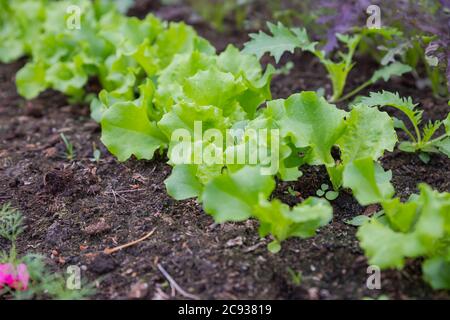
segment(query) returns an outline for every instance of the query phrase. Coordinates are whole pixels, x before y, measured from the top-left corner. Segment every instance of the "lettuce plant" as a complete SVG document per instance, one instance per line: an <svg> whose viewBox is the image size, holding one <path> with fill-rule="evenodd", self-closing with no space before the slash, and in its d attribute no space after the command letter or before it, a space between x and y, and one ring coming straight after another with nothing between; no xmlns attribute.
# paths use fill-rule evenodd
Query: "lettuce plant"
<svg viewBox="0 0 450 320"><path fill-rule="evenodd" d="M222 175L212 179L206 186L203 197L205 211L212 215L217 222L234 221L241 221L251 218L256 218L260 223L259 232L262 237L271 234L274 239L268 246L270 251L276 253L281 249L280 242L290 237L308 238L314 235L317 228L328 224L332 217L332 209L329 203L323 199L311 197L292 208L276 199L269 201L267 199L275 187L275 180L270 176L262 176L258 167L247 166L237 171Z"/></svg>
<svg viewBox="0 0 450 320"><path fill-rule="evenodd" d="M83 96L83 89L89 77L97 74L98 67L113 52L113 45L97 35L99 28L99 19L106 14L111 14L115 12L112 6L107 9L101 5L104 1L91 2L86 0L66 1L57 1L40 0L36 1L21 0L10 2L9 8L13 13L6 23L11 26L20 25L19 29L23 36L15 38L23 49L15 55L16 58L23 55L28 55L33 58L17 73L16 82L20 94L28 99L34 98L41 92L48 88L56 89L78 100ZM68 23L70 16L66 9L72 6L77 6L82 13L80 17L79 27L69 28ZM1 45L1 50L7 50L7 42ZM7 58L2 61L12 60Z"/></svg>
<svg viewBox="0 0 450 320"><path fill-rule="evenodd" d="M353 96L363 89L381 80L387 81L394 76L399 76L412 70L409 66L396 62L383 67L375 72L372 77L358 87L343 96L343 94L349 73L354 67L353 57L358 46L363 36L375 32L364 30L352 36L348 35L338 34L336 38L347 47L347 52L338 51L339 60L335 61L326 56L326 52L317 48L318 42L311 42L305 29L295 28L287 28L280 22L276 25L269 22L268 27L272 35L269 35L261 31L257 34L250 34L251 40L245 44L244 53L249 53L254 54L259 58L268 53L275 58L277 64L284 52L289 52L293 53L297 48L315 55L324 66L331 80L333 89L333 93L331 97L331 102L335 102L347 99ZM376 31L382 34L390 35L388 31Z"/></svg>
<svg viewBox="0 0 450 320"><path fill-rule="evenodd" d="M96 77L105 90L131 98L135 90L141 83L141 79L155 74L159 67L167 65L179 50L184 50L187 41L197 37L192 29L182 24L167 25L150 14L143 21L133 17L124 17L120 11L120 6L109 0L87 1L89 0L61 1L40 0L36 1L20 0L9 3L7 9L13 13L4 23L7 36L13 36L22 49L17 51L13 57L3 56L3 61L7 62L23 55L29 55L32 59L17 73L16 82L19 93L27 99L33 98L43 91L49 88L63 92L74 100L81 100L85 96L84 88L89 78ZM79 26L70 27L71 13L66 10L74 6L80 9ZM164 47L155 42L154 50L159 50L157 58L153 52L148 52L148 46L156 41L157 34L164 43ZM18 29L24 36L14 36L8 30L20 24ZM6 38L0 47L0 52L7 49L8 41ZM173 37L177 36L185 41L174 41ZM172 43L166 42L171 37Z"/></svg>
<svg viewBox="0 0 450 320"><path fill-rule="evenodd" d="M422 265L424 279L435 289L450 289L450 193L433 191L429 186L423 184L419 185L420 194L411 196L408 201L403 202L398 198L393 197L394 189L390 182L391 172L386 172L370 158L356 160L345 168L343 176L344 186L352 189L355 197L363 205L367 205L380 203L385 215L378 215L366 221L359 227L357 236L370 264L377 265L382 268L403 268L406 259L423 257L424 261Z"/></svg>
<svg viewBox="0 0 450 320"><path fill-rule="evenodd" d="M298 166L306 164L311 165L325 165L335 190L339 189L342 184L342 173L345 166L356 159L370 157L375 161L383 155L385 150L392 151L397 141L397 137L394 128L394 123L387 113L378 111L363 105L356 106L349 112L339 109L334 105L319 97L313 92L304 92L292 96L285 100L277 100L269 102L265 115L275 121L276 125L280 128L281 136L285 143L291 147L293 155L286 162L293 160ZM341 154L337 160L332 155L332 149L337 146Z"/></svg>

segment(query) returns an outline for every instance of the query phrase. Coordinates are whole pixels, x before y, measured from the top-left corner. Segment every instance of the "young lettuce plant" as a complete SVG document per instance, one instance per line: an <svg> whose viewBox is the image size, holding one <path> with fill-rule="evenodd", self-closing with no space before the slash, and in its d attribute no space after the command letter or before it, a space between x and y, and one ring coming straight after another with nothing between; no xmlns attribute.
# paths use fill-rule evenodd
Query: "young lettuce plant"
<svg viewBox="0 0 450 320"><path fill-rule="evenodd" d="M414 104L411 98L401 98L398 94L384 91L377 93L371 93L369 97L363 98L360 103L369 107L392 107L402 112L408 118L414 129L412 133L402 120L396 119L396 127L402 130L407 134L411 141L404 141L399 144L399 149L406 152L418 152L421 159L425 162L429 162L429 153L441 153L450 157L450 112L445 120L441 121L429 122L424 126L421 132L420 125L422 121L422 115L423 111L417 109L417 104ZM436 137L436 132L443 126L446 132Z"/></svg>
<svg viewBox="0 0 450 320"><path fill-rule="evenodd" d="M268 68L264 74L261 66L254 56L241 54L235 47L230 46L220 55L195 51L177 55L169 66L160 72L155 85L152 81L142 86L140 97L133 101L112 101L112 104L104 109L101 117L102 133L102 140L111 152L122 162L133 155L140 159L152 159L155 150L169 148L169 158L171 158L171 151L180 142L172 139L173 133L182 131L193 138L196 134L196 122L201 123L200 132L201 138L208 129L217 129L226 137L226 130L241 122L244 123L254 118L259 105L270 97L270 84L273 68ZM202 181L207 181L209 176L220 172L223 166L210 166L202 164L189 164L189 172L196 172L196 176L202 176ZM177 169L174 173L185 172L187 166ZM173 160L172 165L179 166ZM209 146L209 141L204 141Z"/></svg>
<svg viewBox="0 0 450 320"><path fill-rule="evenodd" d="M295 28L287 28L280 22L276 25L268 22L268 27L272 35L269 35L261 31L257 34L250 34L251 40L245 44L244 53L248 53L255 54L259 59L267 52L275 58L277 64L284 52L289 52L293 53L297 48L303 51L311 53L316 56L326 69L331 80L333 89L333 93L330 99L331 102L336 102L348 99L367 87L381 80L387 81L392 77L401 75L412 70L409 66L396 62L383 67L378 70L364 83L343 96L344 91L349 73L354 67L353 57L358 46L362 39L364 33L362 32L352 35L337 34L337 39L348 47L346 52L338 52L339 59L337 62L327 57L325 51L316 49L318 42L311 42L305 29Z"/></svg>
<svg viewBox="0 0 450 320"><path fill-rule="evenodd" d="M435 289L450 289L450 194L446 192L442 193L433 190L425 184L419 184L420 195L411 195L408 201L403 202L398 198L393 197L395 191L390 182L392 175L390 171L386 172L370 158L356 160L345 168L343 176L344 186L353 190L353 194L361 205L381 204L385 215L377 215L365 221L358 229L357 236L370 264L377 265L382 269L391 268L403 269L406 258L425 258L422 264L423 278Z"/></svg>
<svg viewBox="0 0 450 320"><path fill-rule="evenodd" d="M34 36L21 38L24 49L22 54L30 55L32 59L17 73L16 82L19 94L28 99L32 99L47 88L51 88L63 92L75 100L80 100L84 94L83 88L91 75L95 75L97 67L112 53L112 45L97 35L99 23L97 17L115 10L113 5L103 12L98 1L94 3L86 0L64 1L48 1L44 0L32 1L24 0L11 2L11 9L15 11L10 23L18 23L21 27L23 34L29 34ZM69 29L69 16L66 11L71 4L79 7L83 13L80 19L80 28Z"/></svg>
<svg viewBox="0 0 450 320"><path fill-rule="evenodd" d="M286 161L296 165L325 165L335 191L339 190L342 184L342 173L346 165L356 159L369 157L376 161L383 155L385 150L393 151L397 138L392 118L385 112L362 105L357 105L349 112L339 109L334 105L329 103L323 98L318 97L315 92L304 92L293 95L287 99L274 100L267 103L267 108L264 112L264 116L274 122L279 129L282 141L292 149L292 153ZM332 151L336 146L340 150L340 159L333 158Z"/></svg>
<svg viewBox="0 0 450 320"><path fill-rule="evenodd" d="M216 222L239 221L255 218L260 222L259 233L262 238L270 234L275 238L268 245L268 249L274 253L280 251L282 241L290 237L308 238L315 235L316 229L329 223L332 217L332 206L324 199L311 197L292 208L276 199L269 201L267 200L275 187L275 182L273 176L261 175L259 166L246 166L235 172L228 172L211 180L206 186L202 197L204 210L213 216Z"/></svg>
<svg viewBox="0 0 450 320"><path fill-rule="evenodd" d="M189 41L194 43L197 36L195 32L183 24L167 24L150 14L143 20L123 15L121 11L127 1L117 5L111 0L102 1L74 0L75 1L20 0L10 4L10 8L14 13L6 23L7 26L20 25L19 31L24 34L32 33L33 37L16 37L23 48L13 55L29 55L31 59L17 74L16 83L19 94L28 99L34 98L47 89L55 89L67 95L74 101L90 100L91 96L85 96L84 88L90 78L97 78L103 88L117 96L126 96L130 101L145 75L154 76L159 69L170 63L173 56L181 50L187 50ZM67 8L74 5L78 6L82 13L78 26L71 26L73 16L67 13ZM9 37L0 46L0 52L10 49L6 45L10 43ZM99 106L98 100L94 99L93 106ZM205 46L199 40L198 46ZM170 40L177 36L177 41ZM7 31L7 37L12 32ZM11 59L6 57L7 62ZM98 115L94 115L98 120Z"/></svg>

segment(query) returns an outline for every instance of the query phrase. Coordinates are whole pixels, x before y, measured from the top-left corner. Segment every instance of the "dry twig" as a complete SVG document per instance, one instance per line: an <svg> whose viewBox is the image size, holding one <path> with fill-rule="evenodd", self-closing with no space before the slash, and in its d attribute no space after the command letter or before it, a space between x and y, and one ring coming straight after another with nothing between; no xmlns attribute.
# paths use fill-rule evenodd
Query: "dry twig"
<svg viewBox="0 0 450 320"><path fill-rule="evenodd" d="M197 296L189 293L182 289L177 283L168 273L162 266L162 265L158 263L157 266L159 270L169 282L172 288L179 292L181 295L189 299L195 300L199 300L201 299Z"/></svg>
<svg viewBox="0 0 450 320"><path fill-rule="evenodd" d="M134 245L147 239L148 238L155 232L156 228L141 238L136 240L114 248L106 248L104 251L105 254L111 254L123 249Z"/></svg>

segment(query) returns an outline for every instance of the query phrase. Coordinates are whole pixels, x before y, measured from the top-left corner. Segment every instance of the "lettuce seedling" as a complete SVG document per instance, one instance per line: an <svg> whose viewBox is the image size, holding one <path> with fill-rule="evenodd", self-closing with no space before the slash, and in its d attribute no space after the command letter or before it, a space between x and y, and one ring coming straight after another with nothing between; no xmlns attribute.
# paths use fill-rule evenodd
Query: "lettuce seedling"
<svg viewBox="0 0 450 320"><path fill-rule="evenodd" d="M273 176L262 176L258 166L246 166L235 172L228 172L211 180L206 186L203 196L204 210L213 216L216 222L241 221L251 218L255 218L260 222L259 233L261 237L272 235L274 239L268 246L269 251L276 253L281 249L281 242L290 237L308 238L315 234L316 229L329 223L332 217L332 206L324 199L310 197L303 202L291 208L287 205L276 199L269 201L267 199L275 188L275 182Z"/></svg>
<svg viewBox="0 0 450 320"><path fill-rule="evenodd" d="M318 42L311 42L305 29L295 28L287 28L280 22L276 25L269 22L268 27L272 35L269 35L261 31L257 34L250 34L251 40L245 44L244 53L249 53L254 54L259 58L268 53L274 57L277 64L284 52L289 52L293 53L297 48L303 51L311 53L316 56L326 69L331 80L333 89L333 93L330 99L331 102L336 102L348 99L367 87L381 80L387 81L392 77L401 75L412 70L409 66L396 62L383 67L375 72L370 79L343 96L344 89L350 72L354 66L353 57L358 46L362 39L364 32L360 32L353 35L336 34L339 41L347 47L347 52L338 51L339 61L334 61L326 56L325 51L316 49Z"/></svg>
<svg viewBox="0 0 450 320"><path fill-rule="evenodd" d="M433 191L427 184L419 184L420 194L411 196L408 201L403 202L398 198L394 198L394 189L390 182L392 176L390 171L386 172L370 158L356 160L345 168L343 176L344 186L352 189L355 197L361 205L381 204L384 212L383 216L377 215L370 219L366 219L358 229L357 236L370 264L377 265L383 269L390 268L402 269L407 258L425 258L422 267L424 279L435 289L450 289L450 193Z"/></svg>

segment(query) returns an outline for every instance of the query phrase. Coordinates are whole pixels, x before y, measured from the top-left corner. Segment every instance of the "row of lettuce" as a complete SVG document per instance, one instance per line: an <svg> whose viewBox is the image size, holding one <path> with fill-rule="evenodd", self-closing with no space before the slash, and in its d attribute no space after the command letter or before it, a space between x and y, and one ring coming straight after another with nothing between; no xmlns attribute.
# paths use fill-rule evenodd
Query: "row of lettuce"
<svg viewBox="0 0 450 320"><path fill-rule="evenodd" d="M291 208L272 196L277 180L295 181L302 176L301 167L306 165L325 166L335 190L350 188L361 205L381 204L383 211L360 226L357 236L370 262L384 268L402 268L406 258L424 257L423 267L424 277L434 288L450 288L450 194L433 191L426 185L419 185L420 193L405 202L393 197L394 190L390 182L391 173L384 171L378 161L385 151L393 151L398 141L395 128L406 130L412 141L402 143L404 150L416 150L419 142L427 139L420 151L450 154L450 118L426 125L423 134L418 131L422 113L412 101L388 92L375 93L352 104L347 111L339 109L317 93L310 91L295 94L286 99L272 100L270 86L276 68L270 65L264 70L259 61L260 54L268 52L279 58L284 51L292 51L297 47L315 54L327 67L334 86L334 101L342 96L346 76L353 66L352 57L343 55L343 61L335 63L308 40L305 30L270 25L273 37L260 33L241 51L230 44L223 53L218 54L212 45L184 23L168 23L149 15L143 20L123 15L111 1L0 0L0 61L10 62L27 55L30 61L17 73L16 82L19 93L30 100L49 88L63 92L75 101L90 99L92 116L102 126L102 141L121 162L133 156L139 159L152 159L154 154L166 151L173 170L166 182L168 193L177 200L198 198L207 214L212 215L217 222L238 221L254 218L260 222L259 232L262 237L270 235L273 240L268 246L273 253L280 250L282 241L290 237L307 238L332 220L332 207L326 199L311 197ZM408 126L378 108L389 105L402 111L413 124L417 137L408 130ZM103 88L97 98L84 92L88 80L96 77ZM375 80L401 74L409 70L398 64L381 72ZM257 165L226 161L240 157L247 160L252 156L249 149L260 155ZM201 131L201 139L195 140L190 148L179 148L187 143L180 131L187 137L195 137L197 129ZM277 132L264 140L248 132ZM340 37L351 49L361 35L356 38ZM216 161L198 161L198 152L207 154ZM270 159L277 159L276 171L269 170ZM234 131L230 144L220 139ZM340 159L333 158L333 148L339 148ZM179 163L181 149L183 153L184 163ZM431 139L440 129L443 134Z"/></svg>

